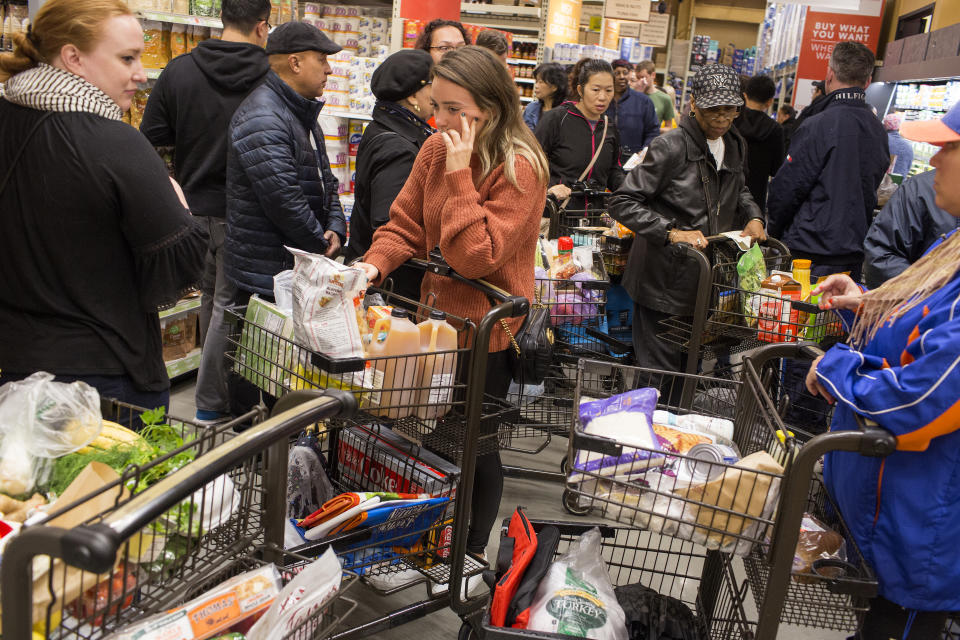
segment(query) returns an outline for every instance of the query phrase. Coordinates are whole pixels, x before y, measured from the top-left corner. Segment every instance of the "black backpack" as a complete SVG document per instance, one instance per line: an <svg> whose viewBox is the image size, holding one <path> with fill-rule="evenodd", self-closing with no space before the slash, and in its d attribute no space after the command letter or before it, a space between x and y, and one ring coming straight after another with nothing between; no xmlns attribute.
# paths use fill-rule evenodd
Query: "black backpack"
<svg viewBox="0 0 960 640"><path fill-rule="evenodd" d="M625 613L629 640L709 640L709 635L687 605L678 599L662 595L652 589L641 584L635 584L626 586L616 587L615 592L618 601Z"/></svg>

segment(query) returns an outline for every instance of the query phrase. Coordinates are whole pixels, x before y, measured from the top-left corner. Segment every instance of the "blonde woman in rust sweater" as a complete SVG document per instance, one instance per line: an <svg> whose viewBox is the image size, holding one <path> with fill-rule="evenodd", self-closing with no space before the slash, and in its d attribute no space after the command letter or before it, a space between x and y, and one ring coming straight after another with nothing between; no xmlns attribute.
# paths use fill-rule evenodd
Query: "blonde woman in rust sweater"
<svg viewBox="0 0 960 640"><path fill-rule="evenodd" d="M408 180L390 209L390 222L379 228L361 266L376 284L412 256L424 257L437 246L447 262L463 277L486 280L512 294L532 299L534 288L534 259L548 176L547 161L522 117L514 85L502 62L485 49L469 45L446 54L434 68L432 91L436 121L440 132L428 139L421 149ZM502 468L498 452L478 458L472 503L472 514L467 546L470 553L483 553L496 518L502 491ZM420 291L437 295L435 305L452 314L478 322L492 306L485 296L469 286L427 273ZM491 337L486 386L487 393L504 398L511 378L508 355L509 339L505 331L495 331ZM510 320L511 330L519 330L522 320Z"/></svg>

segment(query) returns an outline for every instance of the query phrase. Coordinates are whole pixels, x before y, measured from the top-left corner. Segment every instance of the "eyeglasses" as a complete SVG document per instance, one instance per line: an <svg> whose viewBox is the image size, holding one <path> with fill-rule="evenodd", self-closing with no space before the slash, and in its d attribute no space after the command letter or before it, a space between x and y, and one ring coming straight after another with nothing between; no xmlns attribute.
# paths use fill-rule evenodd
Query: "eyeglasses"
<svg viewBox="0 0 960 640"><path fill-rule="evenodd" d="M712 107L714 108L703 109L699 111L705 119L713 121L724 119L734 120L740 113L740 108L736 107Z"/></svg>
<svg viewBox="0 0 960 640"><path fill-rule="evenodd" d="M266 25L268 32L273 28L271 24L269 23L268 19L263 19L262 22L264 22Z"/></svg>
<svg viewBox="0 0 960 640"><path fill-rule="evenodd" d="M440 51L444 53L458 49L462 47L466 46L464 42L456 45L446 45L434 46L428 47L432 50L436 50Z"/></svg>

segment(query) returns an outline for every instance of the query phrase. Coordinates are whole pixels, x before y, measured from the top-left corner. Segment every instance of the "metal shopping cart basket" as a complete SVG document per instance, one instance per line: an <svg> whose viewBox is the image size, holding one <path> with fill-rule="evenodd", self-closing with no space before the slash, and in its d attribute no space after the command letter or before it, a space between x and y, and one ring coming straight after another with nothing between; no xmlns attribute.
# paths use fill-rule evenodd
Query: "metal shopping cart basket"
<svg viewBox="0 0 960 640"><path fill-rule="evenodd" d="M435 276L454 278L481 291L496 304L477 326L468 320L446 317L459 331L458 349L428 354L365 358L335 359L298 346L285 322L269 324L276 314L254 299L247 307L231 314L235 326L229 338L234 347L234 371L269 394L278 395L289 390L324 388L351 393L360 408L355 416L325 422L318 444L334 494L351 497L361 492L397 492L429 495L430 505L405 508L382 525L361 526L363 520L328 531L304 528L291 551L312 557L332 547L347 568L359 574L366 586L384 596L426 583L429 598L342 632L338 636L361 636L394 626L451 605L451 598L442 588L461 585L461 577L475 575L487 567L481 560L465 552L470 501L458 498L471 495L476 457L496 451L516 420L516 409L484 394L486 360L491 331L501 331L500 318L525 315L529 303L483 283L463 279L445 264L435 261L414 263ZM404 307L417 319L427 317L432 307L379 289L385 305ZM288 442L273 458L272 474L286 479ZM416 371L428 368L441 373L418 384ZM475 605L453 598L453 606L468 610ZM267 517L282 520L284 512Z"/></svg>
<svg viewBox="0 0 960 640"><path fill-rule="evenodd" d="M600 528L602 555L614 586L642 584L663 595L678 599L690 608L694 614L701 637L713 640L741 640L752 637L752 624L748 621L743 605L746 595L746 585L738 586L729 557L718 554L709 554L690 543L657 535L650 532L627 527L611 526L607 523L595 524L530 520L537 532L545 525L555 525L562 533L556 556L563 554L576 538L595 526ZM563 639L571 636L491 626L488 608L465 623L460 635L461 640L474 635L485 640L521 638Z"/></svg>

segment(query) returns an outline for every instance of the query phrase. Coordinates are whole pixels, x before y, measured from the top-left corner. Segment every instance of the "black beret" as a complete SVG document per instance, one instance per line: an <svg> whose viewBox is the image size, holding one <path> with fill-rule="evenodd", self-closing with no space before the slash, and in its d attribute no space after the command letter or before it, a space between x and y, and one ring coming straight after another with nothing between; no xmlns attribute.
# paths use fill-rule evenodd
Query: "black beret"
<svg viewBox="0 0 960 640"><path fill-rule="evenodd" d="M371 83L372 92L377 99L394 102L401 100L412 95L431 82L430 77L433 61L429 53L419 49L403 49L389 56L373 73Z"/></svg>
<svg viewBox="0 0 960 640"><path fill-rule="evenodd" d="M268 55L297 53L304 51L315 51L325 54L334 54L341 51L342 47L334 42L313 25L301 22L287 22L276 27L269 34L266 49Z"/></svg>

